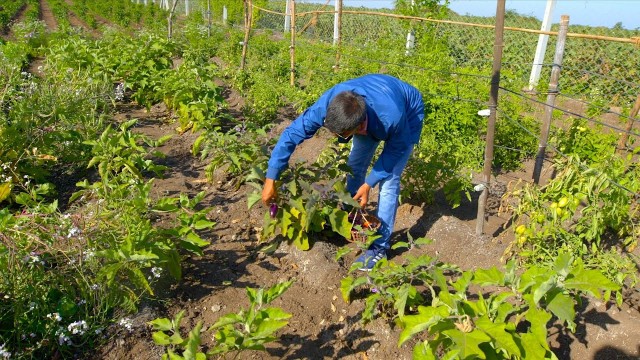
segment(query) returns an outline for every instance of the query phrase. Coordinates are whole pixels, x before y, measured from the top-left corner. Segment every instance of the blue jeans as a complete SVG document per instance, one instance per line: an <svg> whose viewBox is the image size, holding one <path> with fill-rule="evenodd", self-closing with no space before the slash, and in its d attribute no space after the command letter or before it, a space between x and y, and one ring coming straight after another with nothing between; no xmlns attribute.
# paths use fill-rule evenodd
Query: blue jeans
<svg viewBox="0 0 640 360"><path fill-rule="evenodd" d="M381 226L378 232L381 237L374 241L373 246L380 247L386 249L390 248L390 238L393 231L398 204L398 198L400 194L400 183L401 175L413 150L414 144L407 144L406 151L393 168L392 174L389 178L382 180L379 184L379 190L378 207L376 216L381 220ZM380 141L376 140L369 136L361 135L354 135L348 162L353 174L347 177L347 189L353 196L364 182L369 166Z"/></svg>

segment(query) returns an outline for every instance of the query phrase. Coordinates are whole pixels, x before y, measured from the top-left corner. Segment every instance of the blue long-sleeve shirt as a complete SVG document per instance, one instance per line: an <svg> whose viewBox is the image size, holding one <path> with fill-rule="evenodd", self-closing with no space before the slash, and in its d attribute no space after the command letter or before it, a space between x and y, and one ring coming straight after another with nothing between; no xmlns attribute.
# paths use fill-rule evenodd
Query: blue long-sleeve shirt
<svg viewBox="0 0 640 360"><path fill-rule="evenodd" d="M281 135L272 153L266 174L267 178L277 180L283 170L287 167L289 159L297 146L305 140L311 138L324 123L328 106L332 99L342 91L352 91L362 96L366 104L367 118L367 135L379 141L385 141L384 149L365 180L367 184L373 187L380 181L391 176L391 172L398 159L403 153L412 149L406 144L415 144L419 142L424 116L424 108L422 96L416 88L392 76L379 74L371 74L340 83L325 92L312 106L307 109L286 128Z"/></svg>

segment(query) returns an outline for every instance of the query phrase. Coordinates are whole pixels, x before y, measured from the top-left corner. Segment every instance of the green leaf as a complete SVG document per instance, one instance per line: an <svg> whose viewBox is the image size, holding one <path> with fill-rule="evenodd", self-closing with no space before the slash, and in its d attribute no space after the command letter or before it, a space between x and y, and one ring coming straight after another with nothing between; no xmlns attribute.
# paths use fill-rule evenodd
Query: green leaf
<svg viewBox="0 0 640 360"><path fill-rule="evenodd" d="M263 303L268 304L283 294L286 290L290 288L294 281L295 280L292 280L277 284L273 286L264 293L264 299Z"/></svg>
<svg viewBox="0 0 640 360"><path fill-rule="evenodd" d="M424 342L420 342L414 346L412 356L412 360L437 360L436 354L433 350L428 344L425 340Z"/></svg>
<svg viewBox="0 0 640 360"><path fill-rule="evenodd" d="M189 332L187 341L185 346L185 350L183 353L185 360L196 360L198 355L199 354L203 354L198 351L201 343L201 335L202 323L200 320L193 329Z"/></svg>
<svg viewBox="0 0 640 360"><path fill-rule="evenodd" d="M152 333L152 338L155 344L163 346L169 345L170 344L169 335L161 331L157 331Z"/></svg>
<svg viewBox="0 0 640 360"><path fill-rule="evenodd" d="M460 350L459 356L463 359L470 357L476 357L484 360L486 357L483 351L478 347L482 343L491 341L491 338L482 331L475 329L473 331L466 333L457 329L443 330L443 334L451 339L454 343L451 347L452 350Z"/></svg>
<svg viewBox="0 0 640 360"><path fill-rule="evenodd" d="M408 296L412 286L407 283L403 283L398 290L394 304L394 308L395 308L397 312L399 317L403 317L404 315L406 305Z"/></svg>
<svg viewBox="0 0 640 360"><path fill-rule="evenodd" d="M196 230L200 230L210 228L214 226L215 226L216 223L212 221L206 220L199 220L193 225Z"/></svg>
<svg viewBox="0 0 640 360"><path fill-rule="evenodd" d="M172 351L169 349L167 349L167 353L169 360L186 360L181 356L176 354Z"/></svg>
<svg viewBox="0 0 640 360"><path fill-rule="evenodd" d="M475 325L494 339L496 346L507 351L508 355L507 358L514 356L520 357L521 355L520 349L514 340L514 335L506 331L506 323L494 323L485 315L475 321Z"/></svg>
<svg viewBox="0 0 640 360"><path fill-rule="evenodd" d="M600 271L594 270L585 270L580 262L567 276L564 283L564 287L567 289L577 290L586 292L599 299L602 293L600 292L606 290L617 291L621 288L616 284L605 277Z"/></svg>
<svg viewBox="0 0 640 360"><path fill-rule="evenodd" d="M502 285L504 282L504 274L499 270L495 267L491 267L490 269L479 269L475 271L472 282L479 285L483 286L490 285Z"/></svg>
<svg viewBox="0 0 640 360"><path fill-rule="evenodd" d="M227 314L217 320L208 330L216 329L230 324L234 324L242 322L244 320L240 315L231 313L233 314Z"/></svg>
<svg viewBox="0 0 640 360"><path fill-rule="evenodd" d="M535 307L530 307L526 314L526 319L530 322L531 326L529 331L536 340L537 343L541 344L544 348L548 350L547 337L547 323L551 320L552 316L550 313L542 309L539 309ZM532 358L538 358L537 356Z"/></svg>
<svg viewBox="0 0 640 360"><path fill-rule="evenodd" d="M540 339L535 335L531 333L526 333L521 335L524 350L523 359L546 359L547 350L540 343Z"/></svg>
<svg viewBox="0 0 640 360"><path fill-rule="evenodd" d="M547 308L562 321L566 321L571 331L575 331L575 324L573 321L575 318L575 314L574 303L571 297L565 294L559 289L555 289L549 292L546 299L547 304Z"/></svg>
<svg viewBox="0 0 640 360"><path fill-rule="evenodd" d="M438 297L440 301L452 308L455 308L455 304L453 299L449 291L446 279L443 274L441 269L436 268L433 273L433 277L440 288L440 292L438 293Z"/></svg>
<svg viewBox="0 0 640 360"><path fill-rule="evenodd" d="M196 246L200 247L204 247L210 244L208 241L204 240L198 235L195 232L191 231L183 238L183 240Z"/></svg>
<svg viewBox="0 0 640 360"><path fill-rule="evenodd" d="M557 279L555 275L552 275L552 276L535 288L533 294L533 300L536 305L539 303L540 299L546 295L548 291L552 289L556 286L557 282Z"/></svg>
<svg viewBox="0 0 640 360"><path fill-rule="evenodd" d="M272 307L261 310L260 312L263 317L268 318L271 320L285 320L291 318L292 314L286 312L280 308Z"/></svg>
<svg viewBox="0 0 640 360"><path fill-rule="evenodd" d="M281 328L287 325L289 321L283 320L278 320L266 319L258 324L257 328L252 333L252 337L257 338L263 338L267 337L271 335Z"/></svg>
<svg viewBox="0 0 640 360"><path fill-rule="evenodd" d="M253 191L248 197L248 209L250 209L257 203L262 200L262 197L260 193L256 191Z"/></svg>
<svg viewBox="0 0 640 360"><path fill-rule="evenodd" d="M348 219L348 212L338 209L334 209L329 215L329 220L333 231L334 231L343 237L347 239L351 239L351 225Z"/></svg>
<svg viewBox="0 0 640 360"><path fill-rule="evenodd" d="M554 263L554 271L561 276L566 277L569 272L572 261L572 255L568 253L563 253L559 254Z"/></svg>
<svg viewBox="0 0 640 360"><path fill-rule="evenodd" d="M354 279L353 277L347 276L341 280L341 284L340 288L342 296L344 301L348 303L350 302L350 294L354 289L367 283L368 281L367 277L362 276Z"/></svg>
<svg viewBox="0 0 640 360"><path fill-rule="evenodd" d="M129 275L131 282L136 285L139 289L143 289L149 292L152 296L154 293L142 271L136 267L132 267L134 268L129 268L127 272Z"/></svg>
<svg viewBox="0 0 640 360"><path fill-rule="evenodd" d="M172 325L171 320L170 320L166 318L159 318L154 320L149 322L149 323L153 328L154 330L167 331L171 330L172 329Z"/></svg>
<svg viewBox="0 0 640 360"><path fill-rule="evenodd" d="M427 329L449 315L449 311L445 306L435 307L418 306L418 315L406 315L399 320L403 330L399 337L398 346L400 346L416 334Z"/></svg>

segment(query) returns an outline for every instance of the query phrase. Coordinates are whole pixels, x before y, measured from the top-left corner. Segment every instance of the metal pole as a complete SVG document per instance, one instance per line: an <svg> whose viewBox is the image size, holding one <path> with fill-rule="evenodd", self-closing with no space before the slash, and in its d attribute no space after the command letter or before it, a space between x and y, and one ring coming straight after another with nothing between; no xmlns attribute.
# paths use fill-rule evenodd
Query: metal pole
<svg viewBox="0 0 640 360"><path fill-rule="evenodd" d="M285 15L284 24L284 32L286 32L290 31L291 27L291 7L290 0L287 0L286 3Z"/></svg>
<svg viewBox="0 0 640 360"><path fill-rule="evenodd" d="M406 47L405 55L410 55L415 46L415 33L413 28L411 28L407 34ZM411 3L412 11L415 6L415 0L411 0Z"/></svg>
<svg viewBox="0 0 640 360"><path fill-rule="evenodd" d="M334 47L336 44L337 46L340 41L340 25L342 9L342 1L340 0L335 0L334 26L333 43Z"/></svg>
<svg viewBox="0 0 640 360"><path fill-rule="evenodd" d="M482 181L483 189L478 201L478 210L476 222L476 235L480 236L484 233L485 211L487 198L492 169L492 164L494 149L495 128L500 78L501 63L504 45L503 40L504 35L505 5L506 0L498 0L496 12L495 38L494 43L492 76L490 93L489 106L490 113L488 121L484 162Z"/></svg>
<svg viewBox="0 0 640 360"><path fill-rule="evenodd" d="M337 11L335 20L338 27L334 27L334 31L337 30L337 38L334 32L334 45L336 48L336 57L335 61L334 72L339 70L341 55L341 40L342 18L342 4L343 0L336 0L337 4Z"/></svg>
<svg viewBox="0 0 640 360"><path fill-rule="evenodd" d="M532 66L529 82L529 91L533 90L537 85L540 78L543 61L547 46L549 35L544 34L540 34ZM551 27L553 9L555 8L556 0L547 0L547 5L541 27L541 31L550 31Z"/></svg>
<svg viewBox="0 0 640 360"><path fill-rule="evenodd" d="M553 108L558 90L558 82L560 74L568 29L569 19L569 15L561 15L560 27L556 47L546 103L542 127L541 128L540 140L534 168L533 177L534 182L538 184L539 182L546 150L553 114Z"/></svg>
<svg viewBox="0 0 640 360"><path fill-rule="evenodd" d="M228 14L228 13L226 5L224 6L223 7L223 13L222 17L223 25L227 26Z"/></svg>
<svg viewBox="0 0 640 360"><path fill-rule="evenodd" d="M211 35L211 7L210 0L207 0L207 32L209 38Z"/></svg>

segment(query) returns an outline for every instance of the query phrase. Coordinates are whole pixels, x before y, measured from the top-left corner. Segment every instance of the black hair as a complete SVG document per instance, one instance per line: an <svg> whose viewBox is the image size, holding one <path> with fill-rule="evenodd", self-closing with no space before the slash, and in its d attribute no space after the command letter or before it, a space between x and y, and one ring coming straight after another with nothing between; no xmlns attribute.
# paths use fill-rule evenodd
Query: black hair
<svg viewBox="0 0 640 360"><path fill-rule="evenodd" d="M339 134L356 129L366 118L366 105L363 97L360 95L352 91L343 91L336 95L331 101L327 109L326 117L323 125L333 133Z"/></svg>

